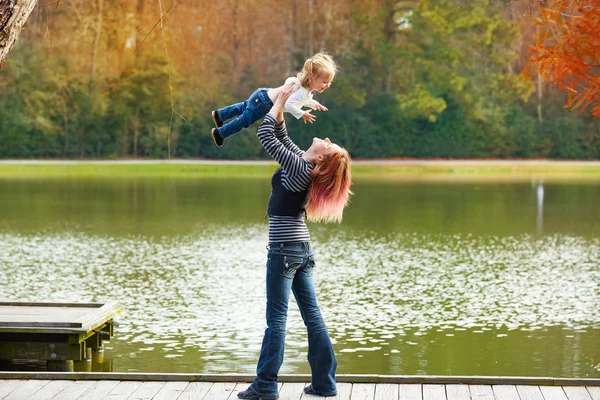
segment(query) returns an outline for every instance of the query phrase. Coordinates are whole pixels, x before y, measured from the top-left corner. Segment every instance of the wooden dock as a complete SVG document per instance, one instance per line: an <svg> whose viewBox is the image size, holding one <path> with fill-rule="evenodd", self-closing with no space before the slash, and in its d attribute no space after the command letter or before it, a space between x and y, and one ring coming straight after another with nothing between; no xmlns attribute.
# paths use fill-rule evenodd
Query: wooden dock
<svg viewBox="0 0 600 400"><path fill-rule="evenodd" d="M121 373L40 373L0 372L0 399L9 400L183 400L235 400L238 392L247 388L251 377L242 375L144 374ZM508 377L388 376L366 375L339 375L338 395L326 399L347 400L600 400L600 379L576 379ZM307 385L308 375L285 375L280 378L285 382L279 384L280 400L307 400L324 398L303 394L303 388ZM206 380L212 377L213 381Z"/></svg>
<svg viewBox="0 0 600 400"><path fill-rule="evenodd" d="M116 301L104 303L64 303L42 302L0 302L0 360L15 360L19 359L36 360L46 360L48 371L73 371L73 362L91 358L93 351L103 351L103 342L110 339L114 333L113 319L123 311Z"/></svg>

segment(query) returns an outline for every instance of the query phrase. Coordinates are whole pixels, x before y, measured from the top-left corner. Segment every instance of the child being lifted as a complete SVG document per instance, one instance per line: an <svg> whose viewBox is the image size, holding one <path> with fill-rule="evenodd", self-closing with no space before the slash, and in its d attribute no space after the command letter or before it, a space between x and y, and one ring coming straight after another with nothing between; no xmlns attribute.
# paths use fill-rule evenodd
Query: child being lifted
<svg viewBox="0 0 600 400"><path fill-rule="evenodd" d="M211 129L211 135L217 147L221 147L225 139L250 126L268 113L279 93L285 85L294 84L300 87L288 98L283 111L291 114L298 119L302 118L306 122L314 123L316 117L307 110L302 110L302 107L308 107L314 110L327 111L328 109L312 98L312 92L316 91L320 93L329 88L337 70L337 66L331 56L325 53L321 52L306 60L302 71L295 77L291 77L286 80L284 85L276 88L259 88L246 101L231 105L212 112L212 117L216 127ZM235 117L232 121L225 123L223 122Z"/></svg>

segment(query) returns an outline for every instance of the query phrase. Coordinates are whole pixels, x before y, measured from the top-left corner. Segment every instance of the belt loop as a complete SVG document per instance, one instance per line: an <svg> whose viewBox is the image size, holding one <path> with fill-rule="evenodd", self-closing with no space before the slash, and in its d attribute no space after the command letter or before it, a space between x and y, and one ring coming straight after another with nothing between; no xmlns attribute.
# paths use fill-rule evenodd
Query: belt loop
<svg viewBox="0 0 600 400"><path fill-rule="evenodd" d="M280 242L279 245L280 251L284 252L283 251L284 247L284 243L282 242Z"/></svg>

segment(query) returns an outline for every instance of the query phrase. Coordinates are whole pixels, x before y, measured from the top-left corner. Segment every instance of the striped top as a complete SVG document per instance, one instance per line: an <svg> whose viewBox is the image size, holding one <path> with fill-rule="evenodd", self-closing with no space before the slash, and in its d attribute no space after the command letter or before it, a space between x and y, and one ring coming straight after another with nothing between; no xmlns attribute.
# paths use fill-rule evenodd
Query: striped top
<svg viewBox="0 0 600 400"><path fill-rule="evenodd" d="M278 120L268 113L258 130L257 135L263 147L281 166L281 182L285 189L295 192L299 192L307 189L311 181L310 175L313 168L312 164L303 157L304 153L288 136L285 124L277 125ZM310 242L310 236L303 216L293 217L271 215L269 219L269 243L292 242Z"/></svg>

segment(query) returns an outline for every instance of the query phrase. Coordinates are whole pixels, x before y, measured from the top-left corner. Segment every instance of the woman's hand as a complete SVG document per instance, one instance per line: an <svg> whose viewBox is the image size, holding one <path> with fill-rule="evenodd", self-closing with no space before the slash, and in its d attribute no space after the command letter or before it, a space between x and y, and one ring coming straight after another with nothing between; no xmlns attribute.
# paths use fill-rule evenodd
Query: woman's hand
<svg viewBox="0 0 600 400"><path fill-rule="evenodd" d="M285 86L284 86L282 90L279 93L276 103L278 102L284 105L287 101L293 92L295 92L299 87L299 85L295 84L290 84Z"/></svg>
<svg viewBox="0 0 600 400"><path fill-rule="evenodd" d="M270 115L278 119L278 116L283 110L287 101L291 94L299 88L299 85L294 84L290 84L285 86L279 91L278 96L273 106L269 112Z"/></svg>

